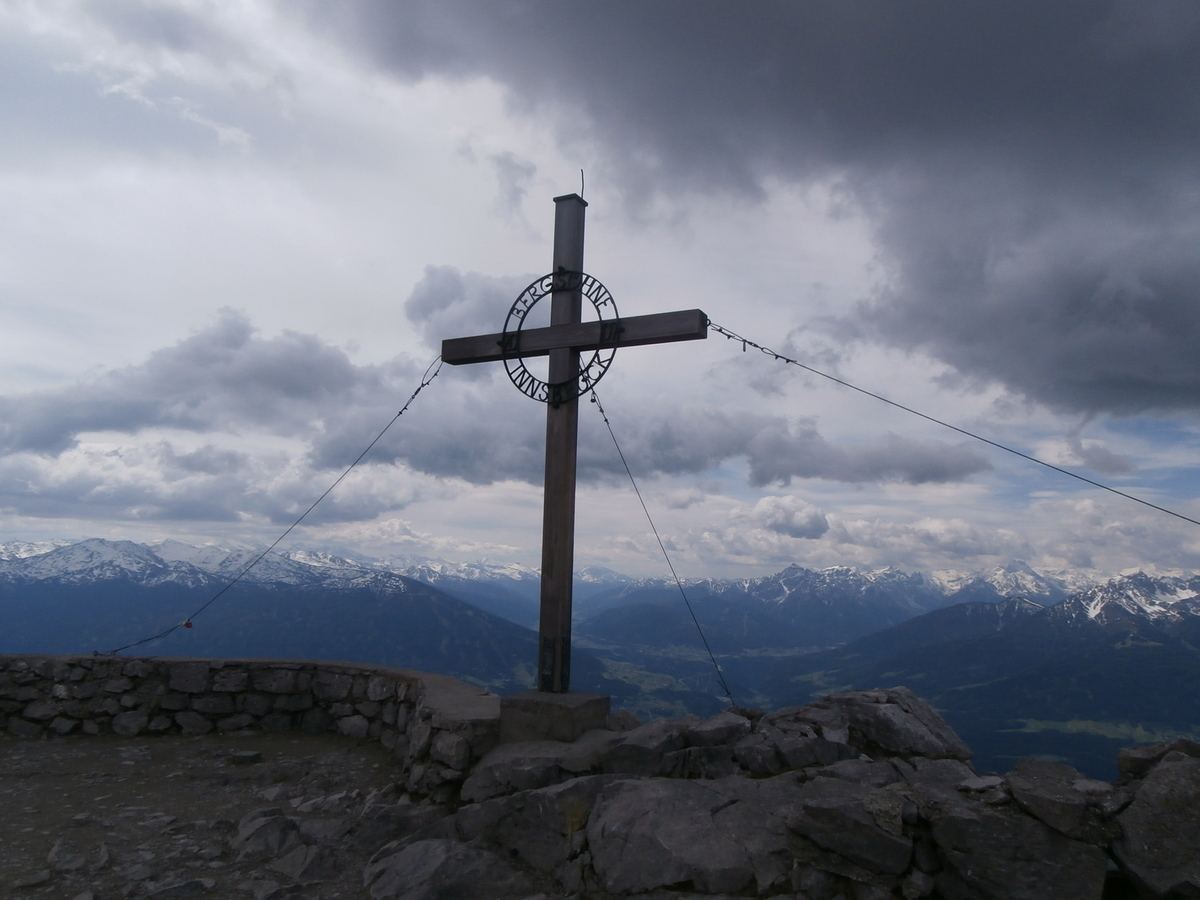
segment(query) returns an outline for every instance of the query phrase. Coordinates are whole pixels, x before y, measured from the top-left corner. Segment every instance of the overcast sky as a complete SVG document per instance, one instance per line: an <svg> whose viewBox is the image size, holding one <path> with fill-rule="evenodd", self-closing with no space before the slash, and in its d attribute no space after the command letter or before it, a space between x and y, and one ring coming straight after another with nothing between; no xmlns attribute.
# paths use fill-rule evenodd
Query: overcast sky
<svg viewBox="0 0 1200 900"><path fill-rule="evenodd" d="M717 323L870 390L1193 517L1200 517L1200 6L1192 2L618 2L0 1L0 540L116 538L269 542L330 483L404 403L445 338L498 330L520 289L550 268L554 196L587 188L586 269L609 287L623 316L699 306ZM976 570L1018 557L1041 569L1200 568L1200 530L963 438L713 335L708 341L622 350L598 390L681 575L752 576L790 564ZM445 369L366 460L289 540L294 545L396 559L415 556L539 563L544 412L492 365ZM581 411L577 562L653 576L667 573L602 421L589 403Z"/></svg>

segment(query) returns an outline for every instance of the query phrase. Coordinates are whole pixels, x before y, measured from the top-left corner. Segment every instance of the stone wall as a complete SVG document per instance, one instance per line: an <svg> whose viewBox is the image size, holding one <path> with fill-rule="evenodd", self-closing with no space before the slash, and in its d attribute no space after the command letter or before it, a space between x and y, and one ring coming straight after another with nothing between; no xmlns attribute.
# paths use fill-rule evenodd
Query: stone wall
<svg viewBox="0 0 1200 900"><path fill-rule="evenodd" d="M388 667L330 662L264 659L220 660L94 656L0 656L0 727L19 737L115 734L124 736L246 731L336 733L352 738L378 740L398 757L410 793L444 799L456 793L471 766L499 742L499 697L450 677Z"/></svg>

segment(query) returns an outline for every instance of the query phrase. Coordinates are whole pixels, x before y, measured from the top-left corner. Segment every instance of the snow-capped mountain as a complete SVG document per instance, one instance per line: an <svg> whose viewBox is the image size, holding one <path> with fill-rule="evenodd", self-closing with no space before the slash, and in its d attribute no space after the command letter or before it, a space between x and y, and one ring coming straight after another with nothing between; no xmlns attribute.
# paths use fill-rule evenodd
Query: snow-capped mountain
<svg viewBox="0 0 1200 900"><path fill-rule="evenodd" d="M1067 622L1085 619L1100 625L1119 626L1132 622L1146 622L1167 628L1191 618L1200 617L1200 576L1180 577L1155 577L1140 572L1130 575L1123 575L1068 597L1057 611Z"/></svg>
<svg viewBox="0 0 1200 900"><path fill-rule="evenodd" d="M20 582L53 581L81 584L122 579L145 585L155 585L167 583L195 586L205 583L210 578L204 571L186 561L164 559L148 546L127 541L89 540L55 548L47 552L26 556L10 556L0 561L0 580Z"/></svg>
<svg viewBox="0 0 1200 900"><path fill-rule="evenodd" d="M466 563L427 559L389 561L359 560L312 550L291 550L262 554L262 548L248 545L194 545L170 539L147 545L127 541L91 539L75 543L12 543L0 546L0 581L51 581L78 583L125 579L141 585L174 584L193 586L226 581L239 576L251 583L351 585L402 576L477 598L482 594L498 592L526 601L537 598L538 570L518 564L482 561ZM1020 595L1046 606L1057 602L1078 586L1062 576L1039 573L1020 561L979 573L936 572L928 576L892 568L865 571L841 565L814 571L794 564L777 573L752 579L686 579L685 589L702 595L736 597L785 608L798 603L887 605L906 617L955 602L979 601L992 602ZM635 578L594 565L578 571L575 581L580 614L591 615L630 602L643 602L649 592L678 590L671 578Z"/></svg>
<svg viewBox="0 0 1200 900"><path fill-rule="evenodd" d="M442 580L453 579L476 582L489 581L510 581L520 583L538 583L540 577L537 569L519 564L495 564L486 562L456 563L440 560L427 560L396 567L395 571L433 585Z"/></svg>
<svg viewBox="0 0 1200 900"><path fill-rule="evenodd" d="M931 573L930 580L949 596L956 597L956 602L971 601L993 602L1003 598L1023 597L1047 606L1055 604L1072 592L1091 586L1086 580L1078 577L1064 577L1049 573L1039 573L1022 561L1014 560L985 572L971 573L943 571Z"/></svg>
<svg viewBox="0 0 1200 900"><path fill-rule="evenodd" d="M91 539L23 557L9 551L11 544L0 549L0 582L16 583L53 582L85 585L119 580L145 587L168 585L195 587L224 584L236 577L253 584L319 585L345 587L380 582L392 582L402 590L402 582L393 571L368 566L335 556L298 551L281 554L269 553L256 563L263 550L245 546L227 548L214 545L195 546L176 541L145 545L127 541Z"/></svg>
<svg viewBox="0 0 1200 900"><path fill-rule="evenodd" d="M71 541L53 541L35 542L15 541L7 544L0 545L0 561L12 559L21 559L46 553L57 548L70 545Z"/></svg>

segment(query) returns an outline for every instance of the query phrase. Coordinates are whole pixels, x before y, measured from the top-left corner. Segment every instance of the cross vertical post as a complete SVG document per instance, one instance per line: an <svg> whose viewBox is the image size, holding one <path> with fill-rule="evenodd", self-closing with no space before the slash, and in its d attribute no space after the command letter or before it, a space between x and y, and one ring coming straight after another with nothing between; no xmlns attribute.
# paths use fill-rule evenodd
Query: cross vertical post
<svg viewBox="0 0 1200 900"><path fill-rule="evenodd" d="M547 408L542 560L540 592L539 652L537 683L539 691L559 693L569 692L577 449L579 401L578 396L579 350L573 346L550 350L547 382L554 386L563 385L563 398L551 398ZM586 202L576 194L556 197L553 260L555 283L551 305L551 326L578 324L581 320L584 231Z"/></svg>
<svg viewBox="0 0 1200 900"><path fill-rule="evenodd" d="M583 270L584 229L586 202L576 194L555 197L553 272L532 283L513 304L503 332L445 339L442 343L442 361L453 366L503 361L513 384L529 397L547 404L540 611L536 689L501 699L501 740L550 740L573 741L588 729L604 727L609 708L608 696L570 691L572 598L579 404L578 390L594 385L607 367L607 361L595 369L600 352L625 347L706 339L709 319L699 308L621 318L607 289ZM552 321L548 327L523 328L525 317L534 304L549 295ZM548 379L543 382L523 367L509 368L510 361L548 356ZM601 320L582 322L583 298L590 302ZM581 373L581 353L593 354Z"/></svg>

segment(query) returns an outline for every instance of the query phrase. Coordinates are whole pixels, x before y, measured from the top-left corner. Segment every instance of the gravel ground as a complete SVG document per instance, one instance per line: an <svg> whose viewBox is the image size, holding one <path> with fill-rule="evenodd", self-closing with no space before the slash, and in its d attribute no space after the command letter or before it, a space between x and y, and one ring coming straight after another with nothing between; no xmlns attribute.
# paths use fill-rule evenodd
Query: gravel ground
<svg viewBox="0 0 1200 900"><path fill-rule="evenodd" d="M372 853L391 837L371 814L408 803L391 782L399 775L393 757L378 744L338 737L255 733L248 734L131 738L105 736L26 740L0 734L0 896L109 900L128 897L166 898L192 896L246 900L365 898L360 872ZM266 808L291 818L304 842L300 854L278 856L231 846L248 813Z"/></svg>

